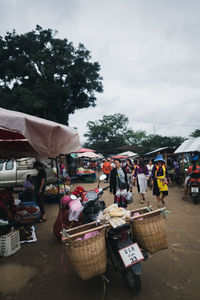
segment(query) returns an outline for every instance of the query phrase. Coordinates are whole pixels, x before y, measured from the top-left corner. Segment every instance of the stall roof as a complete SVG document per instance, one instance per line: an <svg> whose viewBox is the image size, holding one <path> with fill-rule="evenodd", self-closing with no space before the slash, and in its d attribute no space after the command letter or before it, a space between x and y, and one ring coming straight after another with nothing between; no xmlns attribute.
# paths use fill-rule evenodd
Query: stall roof
<svg viewBox="0 0 200 300"><path fill-rule="evenodd" d="M127 151L125 152L119 153L118 155L125 156L134 157L132 156L137 156L138 154L131 151Z"/></svg>
<svg viewBox="0 0 200 300"><path fill-rule="evenodd" d="M171 147L161 147L163 148L159 148L150 152L144 154L146 157L146 155L150 155L156 153L167 149Z"/></svg>
<svg viewBox="0 0 200 300"><path fill-rule="evenodd" d="M79 136L76 130L67 126L54 122L23 113L0 108L0 158L7 158L34 157L37 155L54 158L60 154L65 153L67 154L80 148Z"/></svg>
<svg viewBox="0 0 200 300"><path fill-rule="evenodd" d="M176 149L175 153L179 153L196 152L200 152L200 137L196 137L198 138L193 138L186 140Z"/></svg>

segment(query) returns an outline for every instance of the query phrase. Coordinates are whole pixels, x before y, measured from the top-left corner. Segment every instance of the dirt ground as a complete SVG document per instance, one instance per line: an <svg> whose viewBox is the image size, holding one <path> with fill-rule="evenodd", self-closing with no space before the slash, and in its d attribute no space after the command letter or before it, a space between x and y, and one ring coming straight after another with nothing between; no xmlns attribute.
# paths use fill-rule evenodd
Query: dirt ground
<svg viewBox="0 0 200 300"><path fill-rule="evenodd" d="M153 255L150 255L148 260L142 263L143 267L142 282L142 291L135 297L126 286L120 274L112 270L108 274L107 278L111 281L106 287L106 293L105 300L138 299L138 300L149 299L155 300L182 299L189 299L196 300L200 299L200 286L199 282L200 266L200 204L194 205L190 199L187 201L182 200L183 190L178 187L171 187L169 190L169 195L166 199L168 211L170 210L166 221L167 227L169 245L169 249L161 251ZM0 270L7 265L18 265L19 268L30 267L33 271L32 276L23 278L19 275L14 278L16 285L22 281L22 288L16 287L15 292L11 292L12 288L10 285L5 293L5 283L0 282L0 291L4 293L2 298L6 300L39 299L54 299L58 300L69 299L77 300L84 299L93 299L98 300L102 299L103 289L103 285L101 277L95 278L85 282L80 279L72 269L65 253L65 247L55 239L52 233L52 228L58 212L58 204L46 204L48 222L37 225L37 235L38 241L35 243L22 245L22 248L16 254L9 258L0 258ZM136 189L134 187L134 203L130 205L130 209L141 207ZM149 189L146 197L154 208L157 208L157 203L152 195L152 191ZM107 205L113 203L113 197L106 191L103 197ZM95 184L83 184L86 190L97 186ZM12 276L11 270L6 276ZM23 276L23 268L21 272Z"/></svg>

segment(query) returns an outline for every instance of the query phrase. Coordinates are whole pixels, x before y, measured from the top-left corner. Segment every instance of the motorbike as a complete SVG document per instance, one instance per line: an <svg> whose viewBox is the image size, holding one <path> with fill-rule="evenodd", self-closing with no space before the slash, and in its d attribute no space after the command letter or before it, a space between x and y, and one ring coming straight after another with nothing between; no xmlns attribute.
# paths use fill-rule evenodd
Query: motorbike
<svg viewBox="0 0 200 300"><path fill-rule="evenodd" d="M107 236L106 241L108 260L110 264L116 271L120 272L123 278L127 284L134 294L138 293L141 289L141 280L140 275L142 274L142 270L141 261L148 258L147 252L139 247L135 240L131 240L130 227L128 223L121 226L114 228L109 228L107 231ZM86 192L82 199L82 204L84 208L82 212L84 218L85 224L96 220L99 213L101 211L106 207L104 201L100 200L100 198L105 190L109 188L109 186L103 188L98 188L101 181L105 180L105 175L101 175L99 183L97 188Z"/></svg>
<svg viewBox="0 0 200 300"><path fill-rule="evenodd" d="M193 200L193 203L196 204L198 203L200 190L200 174L198 173L194 173L190 175L190 183L189 181L190 194Z"/></svg>

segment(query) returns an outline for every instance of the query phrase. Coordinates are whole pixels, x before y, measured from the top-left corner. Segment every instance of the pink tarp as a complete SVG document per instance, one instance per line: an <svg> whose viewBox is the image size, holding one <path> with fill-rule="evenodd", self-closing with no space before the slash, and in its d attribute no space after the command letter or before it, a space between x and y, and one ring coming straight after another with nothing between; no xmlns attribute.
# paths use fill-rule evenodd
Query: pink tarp
<svg viewBox="0 0 200 300"><path fill-rule="evenodd" d="M80 153L91 152L95 152L97 151L87 148L81 148L77 151L72 153Z"/></svg>
<svg viewBox="0 0 200 300"><path fill-rule="evenodd" d="M40 156L53 158L61 154L66 154L77 151L80 147L79 135L76 130L67 126L30 115L14 111L12 111L0 108L0 158L23 157L34 156L39 154Z"/></svg>

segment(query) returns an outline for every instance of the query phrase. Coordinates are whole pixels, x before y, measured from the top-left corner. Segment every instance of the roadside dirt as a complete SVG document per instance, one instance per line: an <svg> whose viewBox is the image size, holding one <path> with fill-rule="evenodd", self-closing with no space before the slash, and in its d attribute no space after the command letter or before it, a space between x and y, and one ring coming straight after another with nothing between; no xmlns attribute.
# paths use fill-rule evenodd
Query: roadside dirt
<svg viewBox="0 0 200 300"><path fill-rule="evenodd" d="M112 270L108 274L107 278L111 281L106 287L106 293L105 300L137 299L142 300L146 299L157 300L180 299L184 300L189 299L196 300L200 299L200 286L199 282L200 266L200 204L194 205L190 199L187 201L182 200L183 190L177 186L169 189L169 195L166 199L167 208L170 212L166 220L169 245L169 249L161 251L153 255L150 255L148 260L143 263L142 286L142 290L137 296L133 296L126 286L121 275ZM52 233L52 228L58 212L58 204L46 204L48 222L37 225L37 235L38 241L35 243L22 245L22 249L13 256L9 258L0 258L0 268L12 264L33 268L35 276L30 279L24 286L12 292L12 289L6 289L6 294L2 295L4 300L18 300L27 299L31 300L40 299L54 299L58 300L69 299L78 300L82 299L101 300L103 292L103 283L100 277L84 282L80 279L72 269L65 253L65 247L55 239ZM134 203L129 206L130 210L144 205L139 204L139 199L136 188L133 189ZM157 208L156 200L152 195L152 191L148 190L146 198L154 208ZM113 203L113 197L106 191L103 197L107 205ZM95 184L83 184L86 190L97 186ZM2 286L4 283L0 282L0 292L3 292ZM19 275L15 280L21 280Z"/></svg>

